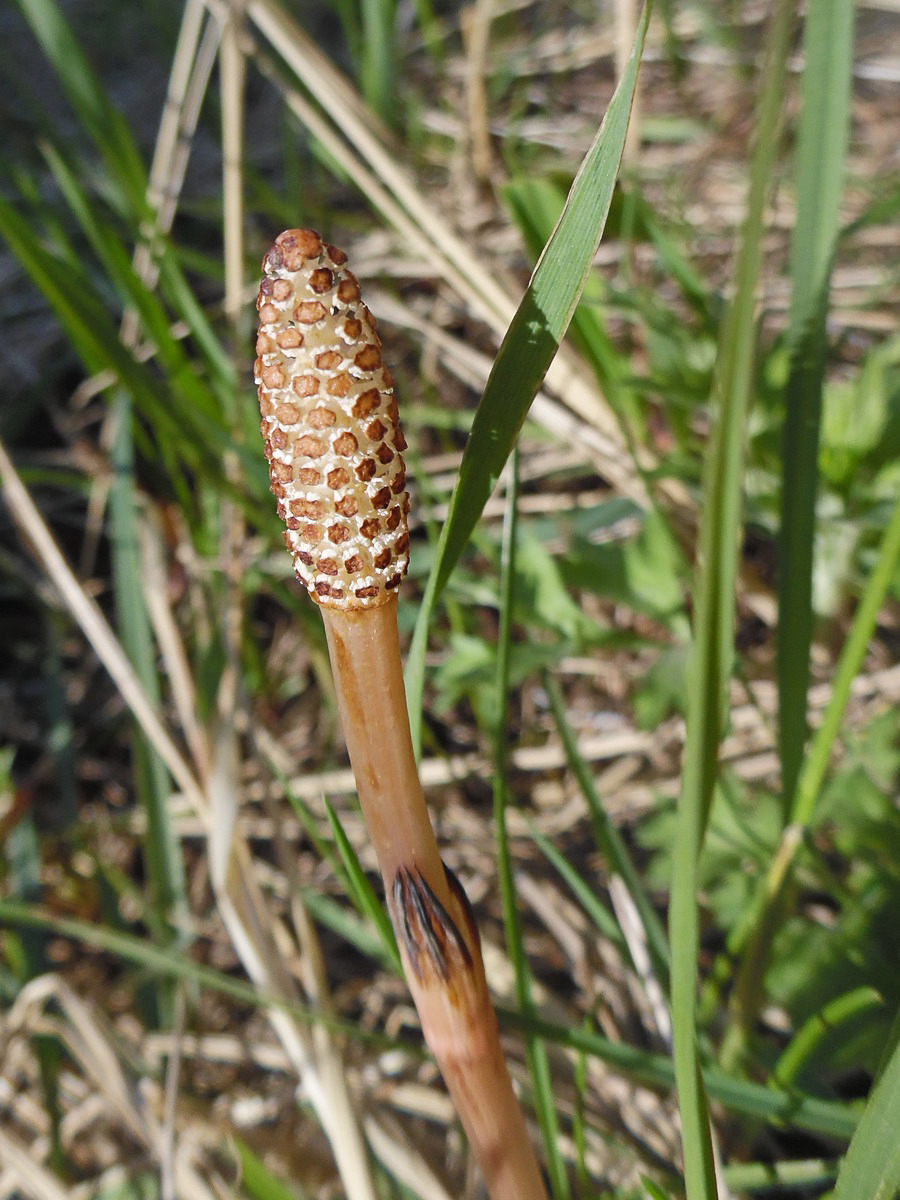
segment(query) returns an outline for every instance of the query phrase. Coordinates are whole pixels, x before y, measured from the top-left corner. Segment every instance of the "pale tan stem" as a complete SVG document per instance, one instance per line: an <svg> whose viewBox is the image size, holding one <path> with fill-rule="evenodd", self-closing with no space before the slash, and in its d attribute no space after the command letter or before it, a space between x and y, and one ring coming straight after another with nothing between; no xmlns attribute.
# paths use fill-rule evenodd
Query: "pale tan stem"
<svg viewBox="0 0 900 1200"><path fill-rule="evenodd" d="M363 812L378 860L407 978L422 1024L424 1036L440 1067L493 1200L545 1200L546 1195L524 1121L503 1056L496 1019L487 989L477 930L463 888L442 863L418 776L409 730L396 619L396 599L392 597L378 607L353 611L322 607L323 616L347 744Z"/></svg>
<svg viewBox="0 0 900 1200"><path fill-rule="evenodd" d="M450 903L450 895L419 779L408 724L396 614L397 598L392 596L376 608L349 610L321 607L347 745L363 813L378 859L388 897L400 867L418 868L445 906Z"/></svg>

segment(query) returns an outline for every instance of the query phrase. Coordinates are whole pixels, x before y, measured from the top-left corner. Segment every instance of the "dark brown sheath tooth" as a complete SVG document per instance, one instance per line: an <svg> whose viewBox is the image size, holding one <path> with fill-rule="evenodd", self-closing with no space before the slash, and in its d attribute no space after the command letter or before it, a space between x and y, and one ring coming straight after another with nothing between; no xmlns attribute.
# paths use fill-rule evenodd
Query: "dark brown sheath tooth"
<svg viewBox="0 0 900 1200"><path fill-rule="evenodd" d="M311 230L285 230L265 256L258 302L259 320L255 374L272 485L287 523L286 540L297 576L319 604L342 609L371 608L387 602L408 569L407 493L401 449L406 446L399 426L392 378L381 358L381 345L372 315L360 300L358 279L346 268L346 256ZM341 547L338 555L323 549L329 544Z"/></svg>
<svg viewBox="0 0 900 1200"><path fill-rule="evenodd" d="M393 892L394 909L399 927L397 932L417 977L422 983L435 974L445 983L450 982L458 971L471 969L473 961L471 951L456 924L419 871L400 868L394 881ZM457 880L453 877L454 895L463 897L465 911L468 918L468 902Z"/></svg>

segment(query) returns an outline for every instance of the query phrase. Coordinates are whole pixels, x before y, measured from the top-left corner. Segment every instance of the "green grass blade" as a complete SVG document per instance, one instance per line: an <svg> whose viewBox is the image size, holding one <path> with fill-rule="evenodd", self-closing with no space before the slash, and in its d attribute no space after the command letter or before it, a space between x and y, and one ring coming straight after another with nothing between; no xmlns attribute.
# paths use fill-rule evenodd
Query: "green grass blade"
<svg viewBox="0 0 900 1200"><path fill-rule="evenodd" d="M47 248L34 226L34 220L25 218L4 198L0 196L0 233L35 284L39 287L64 328L75 351L91 374L112 371L151 423L155 434L154 445L162 457L182 461L190 468L201 471L205 477L218 473L218 458L213 468L210 463L211 442L224 440L224 431L219 420L204 422L203 413L193 411L189 405L172 405L172 395L165 383L156 380L121 343L118 330L93 282L77 260L62 247ZM194 430L193 436L186 436L186 430Z"/></svg>
<svg viewBox="0 0 900 1200"><path fill-rule="evenodd" d="M260 992L253 984L197 962L182 952L150 942L147 938L131 935L104 925L67 917L43 908L0 899L0 928L39 929L114 956L148 973L185 981L245 1004L277 1008L308 1025L320 1025L347 1038L385 1050L394 1049L401 1043L395 1038L366 1030L358 1021L340 1018L326 1011L293 1001L283 1000ZM423 1053L418 1042L403 1042L405 1051L421 1057Z"/></svg>
<svg viewBox="0 0 900 1200"><path fill-rule="evenodd" d="M14 901L25 904L36 903L41 895L42 859L40 841L32 815L28 813L7 831L0 855L7 893ZM9 988L11 992L49 969L49 961L46 953L48 937L42 930L24 929L14 937L15 945L4 946L3 976L9 973L16 981L15 989ZM7 794L13 794L14 785L8 770L13 755L4 747L3 758L2 773L0 780Z"/></svg>
<svg viewBox="0 0 900 1200"><path fill-rule="evenodd" d="M354 1040L385 1048L396 1048L399 1040L365 1030L357 1022L345 1021L324 1012L262 996L251 984L199 963L187 956L102 925L65 917L36 906L0 899L0 927L43 930L113 955L146 970L166 974L248 1004L271 1004L309 1023L319 1023ZM749 1117L849 1141L857 1128L859 1116L852 1106L811 1096L798 1091L787 1092L733 1077L717 1069L707 1069L704 1079L710 1096L730 1110ZM560 1047L594 1056L627 1077L658 1089L671 1089L675 1077L670 1059L581 1028L559 1025L519 1011L497 1008L502 1027L510 1031L537 1036ZM403 1047L414 1053L422 1049L409 1041Z"/></svg>
<svg viewBox="0 0 900 1200"><path fill-rule="evenodd" d="M141 374L132 357L121 345L116 328L87 276L74 261L46 247L35 228L34 217L26 219L4 197L0 196L0 233L31 279L38 285L63 326L75 350L90 372L112 369L132 392L148 402L140 381Z"/></svg>
<svg viewBox="0 0 900 1200"><path fill-rule="evenodd" d="M391 123L396 74L396 61L394 31L396 16L396 0L361 0L363 31L361 50L361 89L366 100L381 119Z"/></svg>
<svg viewBox="0 0 900 1200"><path fill-rule="evenodd" d="M900 1042L895 1021L892 1054L872 1092L839 1173L833 1200L894 1200L900 1190L900 1140L897 1136L897 1123L900 1110Z"/></svg>
<svg viewBox="0 0 900 1200"><path fill-rule="evenodd" d="M532 826L531 831L533 839L550 863L570 889L600 933L611 941L624 955L628 954L627 944L613 914L609 912L588 883L583 879L565 856L544 836Z"/></svg>
<svg viewBox="0 0 900 1200"><path fill-rule="evenodd" d="M368 921L360 917L355 911L312 886L300 888L301 898L311 917L320 925L326 928L367 957L381 964L391 971L397 971L396 960L385 946L381 935Z"/></svg>
<svg viewBox="0 0 900 1200"><path fill-rule="evenodd" d="M789 334L790 366L786 388L778 583L777 680L779 700L778 742L782 777L783 820L786 824L801 803L798 790L809 777L803 764L808 735L807 717L810 649L813 630L812 587L820 423L827 350L826 324L831 267L839 236L839 206L849 132L853 45L854 7L836 0L824 0L808 9L805 28L806 61L796 159L797 209L791 256L792 291ZM735 1023L723 1043L722 1060L726 1064L742 1053L764 995L764 983L773 939L781 922L779 907L784 893L780 884L763 898L764 911L755 927L744 921L738 940L750 936L750 947L742 962L730 1004ZM781 872L784 858L772 865Z"/></svg>
<svg viewBox="0 0 900 1200"><path fill-rule="evenodd" d="M699 935L699 857L716 781L718 750L727 711L727 691L734 655L735 586L740 528L744 447L755 354L755 298L760 266L764 213L774 166L794 5L784 0L775 9L769 34L767 58L760 84L747 213L738 257L735 297L724 322L713 389L713 434L706 465L695 598L694 636L687 682L686 740L670 903L671 982L675 1068L682 1125L687 1200L713 1200L717 1195L708 1110L699 1063L696 1026Z"/></svg>
<svg viewBox="0 0 900 1200"><path fill-rule="evenodd" d="M146 171L130 129L118 107L113 103L99 84L97 74L85 57L58 5L51 0L17 0L18 6L51 65L82 125L93 138L110 173L122 189L119 199L123 211L144 212L146 208Z"/></svg>
<svg viewBox="0 0 900 1200"><path fill-rule="evenodd" d="M876 1013L884 1007L884 998L873 987L863 986L837 997L811 1016L796 1033L780 1056L771 1073L771 1080L786 1089L793 1086L804 1066L824 1040L831 1036L845 1022L858 1021L861 1016Z"/></svg>
<svg viewBox="0 0 900 1200"><path fill-rule="evenodd" d="M819 439L823 383L827 353L826 320L831 266L839 235L840 199L849 133L853 53L854 6L843 0L823 0L808 7L805 28L805 65L796 158L796 214L791 253L792 290L789 333L791 361L786 393L779 559L777 672L779 700L779 741L785 821L788 817L807 739L807 693L809 677L809 654L813 628L812 582Z"/></svg>
<svg viewBox="0 0 900 1200"><path fill-rule="evenodd" d="M564 747L569 768L573 771L588 805L595 842L606 859L609 870L619 875L627 888L641 921L653 969L664 992L669 992L669 950L665 932L654 907L646 893L624 842L608 815L597 792L589 769L578 749L577 742L566 717L562 695L556 682L547 675L544 681L554 719Z"/></svg>
<svg viewBox="0 0 900 1200"><path fill-rule="evenodd" d="M884 533L876 562L856 611L850 633L842 651L832 688L831 698L806 760L797 789L791 820L793 825L806 826L812 821L818 797L850 696L853 681L862 667L867 649L877 624L879 612L894 578L900 556L900 499L898 499Z"/></svg>
<svg viewBox="0 0 900 1200"><path fill-rule="evenodd" d="M508 693L515 577L518 488L518 455L514 449L511 458L502 541L499 620L495 682L497 719L494 734L494 768L493 805L498 851L498 873L507 945L514 970L517 1001L522 1012L534 1012L530 975L516 902L512 863L506 825L506 810L509 802L507 729ZM558 1200L569 1200L571 1194L565 1164L559 1149L559 1130L550 1067L545 1045L537 1038L529 1037L526 1042L526 1052L536 1112L543 1137L545 1156L552 1194Z"/></svg>
<svg viewBox="0 0 900 1200"><path fill-rule="evenodd" d="M771 1195L775 1188L800 1189L800 1195L805 1194L804 1189L813 1189L833 1181L837 1173L837 1163L828 1159L790 1160L785 1161L736 1163L725 1167L723 1172L726 1182L734 1193Z"/></svg>
<svg viewBox="0 0 900 1200"><path fill-rule="evenodd" d="M770 944L779 923L779 907L804 835L814 820L816 806L850 697L853 683L861 668L883 604L900 561L900 503L898 499L885 529L877 560L859 604L835 674L830 701L803 765L796 789L790 824L765 879L761 881L745 919L733 933L730 942L733 953L750 943L744 953L741 974L750 976L747 985L740 977L735 989L738 994L754 986L754 979L764 973Z"/></svg>
<svg viewBox="0 0 900 1200"><path fill-rule="evenodd" d="M651 5L647 3L640 20L632 52L597 135L573 183L565 209L538 262L523 299L504 338L477 409L418 618L407 667L407 692L414 744L419 746L421 734L421 701L424 679L424 653L429 620L438 598L469 539L515 443L531 403L565 333L590 270L605 225L623 149Z"/></svg>
<svg viewBox="0 0 900 1200"><path fill-rule="evenodd" d="M849 1140L855 1131L859 1116L851 1106L810 1096L798 1090L787 1092L735 1077L715 1068L708 1068L702 1073L709 1097L732 1111L755 1119ZM611 1066L624 1076L656 1089L670 1089L674 1082L674 1069L670 1057L649 1052L620 1041L613 1041L584 1028L558 1025L535 1016L505 1009L497 1009L503 1027L526 1034L535 1034L558 1046L592 1055Z"/></svg>
<svg viewBox="0 0 900 1200"><path fill-rule="evenodd" d="M115 401L115 432L111 455L112 475L110 507L114 585L118 626L125 649L149 698L158 706L161 702L160 683L156 668L156 653L142 586L142 566L139 553L138 514L135 492L131 405L128 396L119 391ZM181 847L170 818L171 784L167 768L136 725L133 732L139 799L147 818L147 833L142 843L150 887L150 903L160 927L174 929L185 926L189 909Z"/></svg>
<svg viewBox="0 0 900 1200"><path fill-rule="evenodd" d="M242 1193L254 1200L307 1200L308 1193L295 1187L289 1188L270 1172L264 1163L240 1137L229 1139L240 1163L240 1183Z"/></svg>
<svg viewBox="0 0 900 1200"><path fill-rule="evenodd" d="M325 799L325 807L337 848L346 872L350 892L360 912L373 923L390 958L398 973L402 971L399 954L389 916L368 879L332 805Z"/></svg>
<svg viewBox="0 0 900 1200"><path fill-rule="evenodd" d="M650 1200L672 1200L672 1195L664 1190L654 1181L643 1175L642 1180L647 1196Z"/></svg>
<svg viewBox="0 0 900 1200"><path fill-rule="evenodd" d="M595 305L586 303L584 297L573 313L570 336L593 369L612 408L619 415L624 409L633 414L633 398L627 382L632 370L630 363L616 348L606 331L604 323ZM536 258L551 235L565 203L565 191L556 181L540 178L524 177L510 181L503 189L504 201L521 233L529 252Z"/></svg>
<svg viewBox="0 0 900 1200"><path fill-rule="evenodd" d="M182 345L171 333L172 321L155 292L149 289L134 271L130 254L110 225L104 222L95 200L87 195L77 179L73 170L55 149L47 148L46 157L69 205L119 294L123 309L131 305L140 316L146 336L153 344L157 360L171 382L174 405L181 409L185 421L194 423L197 436L213 437L221 450L227 445L220 403L196 373Z"/></svg>

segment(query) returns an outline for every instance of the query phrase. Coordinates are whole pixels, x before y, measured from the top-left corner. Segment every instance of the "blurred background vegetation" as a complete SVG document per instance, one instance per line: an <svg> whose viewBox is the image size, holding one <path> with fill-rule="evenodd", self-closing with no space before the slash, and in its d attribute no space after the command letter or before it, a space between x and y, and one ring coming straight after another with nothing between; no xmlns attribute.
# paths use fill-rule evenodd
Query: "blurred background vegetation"
<svg viewBox="0 0 900 1200"><path fill-rule="evenodd" d="M649 26L632 121L605 230L568 333L489 500L466 488L532 397L506 364L461 456L491 365L624 68L639 17L629 0L360 0L136 5L22 0L0 12L4 104L0 145L0 460L6 499L0 510L0 1190L3 1196L478 1196L478 1182L406 996L344 756L319 620L283 553L258 432L251 371L258 261L281 228L310 225L350 253L397 379L414 493L412 575L401 596L401 630L414 641L409 695L421 722L423 779L444 853L474 902L509 1055L556 1197L678 1196L688 1195L828 1195L856 1128L837 1195L858 1200L897 1193L897 1163L900 846L897 817L900 600L900 258L900 12L879 0L811 4L658 2ZM719 1175L702 1164L708 1101ZM464 554L450 561L445 542L478 521ZM685 1094L692 1053L706 1086Z"/></svg>

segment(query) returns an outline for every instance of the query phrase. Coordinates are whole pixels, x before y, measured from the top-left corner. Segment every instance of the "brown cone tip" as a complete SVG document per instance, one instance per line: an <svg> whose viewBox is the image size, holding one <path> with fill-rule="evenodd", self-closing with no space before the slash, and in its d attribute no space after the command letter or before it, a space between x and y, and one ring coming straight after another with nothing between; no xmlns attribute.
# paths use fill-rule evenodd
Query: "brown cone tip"
<svg viewBox="0 0 900 1200"><path fill-rule="evenodd" d="M287 527L285 538L298 577L318 603L349 610L383 604L398 587L408 567L408 497L402 452L406 444L400 429L392 378L381 358L381 345L372 315L360 299L359 283L346 266L346 255L309 229L282 232L265 257L258 299L259 323L255 372L272 491Z"/></svg>

